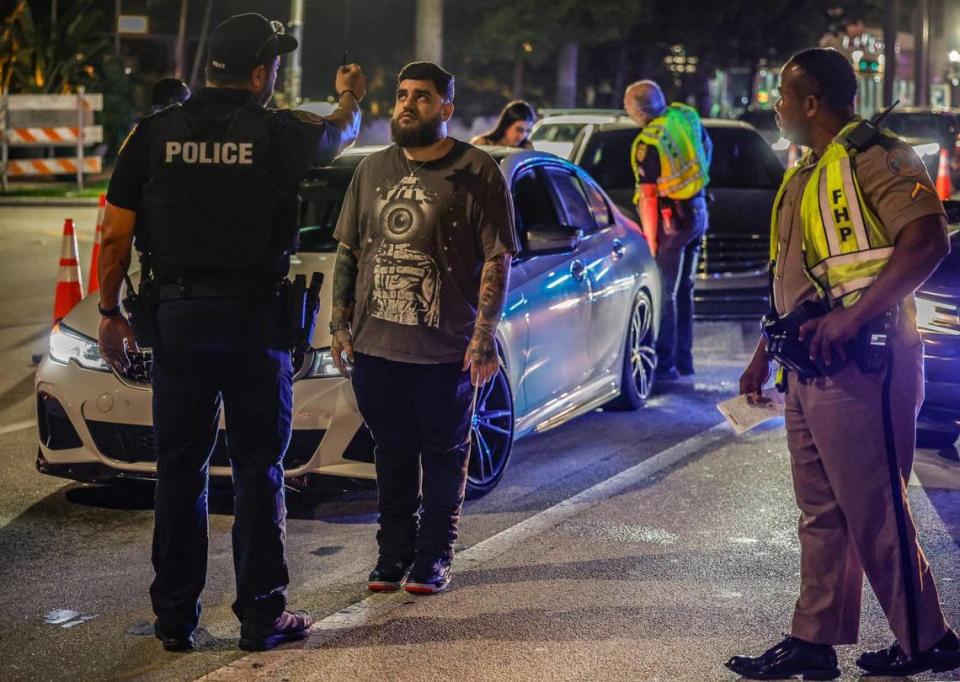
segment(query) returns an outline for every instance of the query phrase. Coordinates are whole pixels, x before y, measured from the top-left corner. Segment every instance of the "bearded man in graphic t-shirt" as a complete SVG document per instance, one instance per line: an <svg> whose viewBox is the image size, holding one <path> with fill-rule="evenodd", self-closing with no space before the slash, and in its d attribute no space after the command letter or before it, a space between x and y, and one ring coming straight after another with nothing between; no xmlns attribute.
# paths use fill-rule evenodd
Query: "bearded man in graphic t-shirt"
<svg viewBox="0 0 960 682"><path fill-rule="evenodd" d="M438 592L447 588L466 484L471 422L477 390L499 370L495 334L505 301L509 268L516 245L510 192L496 162L485 152L447 136L447 122L453 114L454 77L436 64L416 61L400 70L391 131L395 145L367 156L359 165L348 190L335 232L339 245L334 275L331 350L340 373L351 377L359 409L375 440L379 520L379 559L367 583L372 591Z"/></svg>

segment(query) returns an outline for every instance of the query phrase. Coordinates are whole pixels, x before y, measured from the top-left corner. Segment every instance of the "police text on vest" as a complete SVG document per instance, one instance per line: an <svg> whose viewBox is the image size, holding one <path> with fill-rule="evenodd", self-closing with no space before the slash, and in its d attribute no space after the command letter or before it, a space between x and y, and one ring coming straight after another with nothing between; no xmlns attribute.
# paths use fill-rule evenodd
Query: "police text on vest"
<svg viewBox="0 0 960 682"><path fill-rule="evenodd" d="M238 143L232 142L188 142L166 141L165 162L172 163L176 160L186 164L247 165L253 165L253 142Z"/></svg>

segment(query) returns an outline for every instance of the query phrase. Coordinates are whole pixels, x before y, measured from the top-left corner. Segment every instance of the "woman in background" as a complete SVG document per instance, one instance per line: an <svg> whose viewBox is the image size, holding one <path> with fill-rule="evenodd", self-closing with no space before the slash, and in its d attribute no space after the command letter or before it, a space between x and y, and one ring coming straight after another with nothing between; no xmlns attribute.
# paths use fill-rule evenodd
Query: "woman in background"
<svg viewBox="0 0 960 682"><path fill-rule="evenodd" d="M515 100L507 104L501 112L496 125L490 132L476 136L469 143L479 146L488 146L492 145L528 149L534 149L529 137L533 124L537 120L536 112L532 105L522 100Z"/></svg>

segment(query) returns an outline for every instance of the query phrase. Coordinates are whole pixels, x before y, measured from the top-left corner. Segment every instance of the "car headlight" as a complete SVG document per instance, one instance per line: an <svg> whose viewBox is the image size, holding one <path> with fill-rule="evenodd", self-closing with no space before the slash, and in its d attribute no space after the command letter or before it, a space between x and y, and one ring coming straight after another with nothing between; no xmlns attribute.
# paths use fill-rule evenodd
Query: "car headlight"
<svg viewBox="0 0 960 682"><path fill-rule="evenodd" d="M96 340L81 334L61 324L56 324L52 330L49 339L49 356L53 361L66 365L72 360L83 368L99 371L110 372L111 368L103 359L99 351Z"/></svg>
<svg viewBox="0 0 960 682"><path fill-rule="evenodd" d="M917 323L920 328L930 331L954 335L960 335L960 320L958 320L958 307L952 304L930 300L918 296L916 300L917 312Z"/></svg>
<svg viewBox="0 0 960 682"><path fill-rule="evenodd" d="M308 364L309 368L301 374L302 378L333 378L341 376L333 362L332 354L329 348L323 349L312 350L305 364Z"/></svg>

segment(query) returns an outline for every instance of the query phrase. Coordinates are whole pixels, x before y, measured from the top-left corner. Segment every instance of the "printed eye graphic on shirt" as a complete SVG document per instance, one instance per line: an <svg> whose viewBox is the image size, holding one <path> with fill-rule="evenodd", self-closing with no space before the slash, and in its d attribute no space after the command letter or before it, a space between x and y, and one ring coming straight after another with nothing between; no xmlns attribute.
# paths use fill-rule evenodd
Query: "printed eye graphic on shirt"
<svg viewBox="0 0 960 682"><path fill-rule="evenodd" d="M432 216L433 197L423 189L419 178L407 176L381 194L379 225L383 239L375 256L370 306L371 316L382 320L409 326L424 325L438 329L440 322L440 272L436 261L429 255L411 246Z"/></svg>

